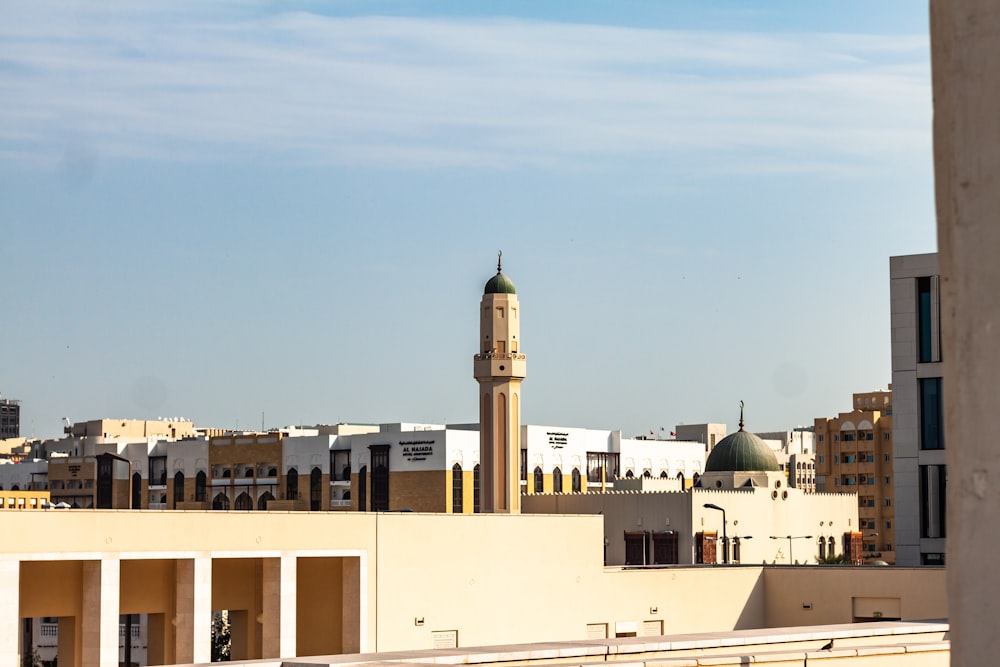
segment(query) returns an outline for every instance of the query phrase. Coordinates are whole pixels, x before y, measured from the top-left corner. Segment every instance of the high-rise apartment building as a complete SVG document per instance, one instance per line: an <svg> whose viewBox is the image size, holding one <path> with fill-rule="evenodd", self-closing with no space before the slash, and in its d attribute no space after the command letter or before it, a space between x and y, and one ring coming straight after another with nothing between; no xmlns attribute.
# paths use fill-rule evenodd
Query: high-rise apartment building
<svg viewBox="0 0 1000 667"><path fill-rule="evenodd" d="M0 440L10 438L15 438L20 437L20 408L19 401L15 400L0 398Z"/></svg>
<svg viewBox="0 0 1000 667"><path fill-rule="evenodd" d="M841 413L834 419L818 418L814 420L814 434L817 451L816 458L817 487L820 491L848 493L856 493L858 498L858 516L863 543L862 552L867 560L882 560L890 564L896 562L893 471L893 390L889 390L853 394L852 411Z"/></svg>
<svg viewBox="0 0 1000 667"><path fill-rule="evenodd" d="M892 376L894 412L894 450L893 473L895 482L897 563L901 565L944 565L946 526L946 470L942 396L942 361L940 331L940 294L938 260L936 254L890 257Z"/></svg>

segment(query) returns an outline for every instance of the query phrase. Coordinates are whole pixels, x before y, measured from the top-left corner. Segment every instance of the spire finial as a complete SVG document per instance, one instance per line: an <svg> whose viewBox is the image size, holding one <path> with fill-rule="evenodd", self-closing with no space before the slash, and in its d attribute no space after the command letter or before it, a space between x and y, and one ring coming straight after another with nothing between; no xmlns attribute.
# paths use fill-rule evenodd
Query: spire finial
<svg viewBox="0 0 1000 667"><path fill-rule="evenodd" d="M502 250L498 250L498 256L497 273L500 274L501 272L501 266Z"/></svg>
<svg viewBox="0 0 1000 667"><path fill-rule="evenodd" d="M743 417L744 403L742 399L740 402L740 411L739 430L742 431L744 430L744 419Z"/></svg>

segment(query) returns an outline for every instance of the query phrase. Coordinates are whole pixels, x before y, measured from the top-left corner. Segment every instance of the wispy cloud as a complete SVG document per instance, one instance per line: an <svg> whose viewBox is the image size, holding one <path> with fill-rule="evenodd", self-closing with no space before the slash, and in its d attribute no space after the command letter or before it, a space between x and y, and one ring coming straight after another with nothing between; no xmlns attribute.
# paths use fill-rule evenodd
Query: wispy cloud
<svg viewBox="0 0 1000 667"><path fill-rule="evenodd" d="M370 163L408 167L451 165L586 164L588 160L673 154L677 159L706 154L785 165L883 165L929 151L930 95L926 36L682 32L505 19L336 18L298 11L260 14L241 4L96 7L72 4L62 13L28 4L5 4L0 13L0 160L59 160L68 141L86 141L105 158L128 157L182 161L243 159L247 155L292 163Z"/></svg>

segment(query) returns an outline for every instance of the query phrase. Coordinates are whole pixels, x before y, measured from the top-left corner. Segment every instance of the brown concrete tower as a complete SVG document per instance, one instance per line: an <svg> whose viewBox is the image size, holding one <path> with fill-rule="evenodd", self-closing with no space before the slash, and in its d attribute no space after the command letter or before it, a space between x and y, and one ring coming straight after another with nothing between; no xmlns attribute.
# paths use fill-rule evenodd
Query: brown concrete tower
<svg viewBox="0 0 1000 667"><path fill-rule="evenodd" d="M481 511L491 513L520 513L520 483L519 479L521 382L526 374L526 357L520 350L520 310L513 282L501 272L501 263L498 255L497 273L486 283L480 309L480 352L474 357L474 375L479 385L480 427Z"/></svg>

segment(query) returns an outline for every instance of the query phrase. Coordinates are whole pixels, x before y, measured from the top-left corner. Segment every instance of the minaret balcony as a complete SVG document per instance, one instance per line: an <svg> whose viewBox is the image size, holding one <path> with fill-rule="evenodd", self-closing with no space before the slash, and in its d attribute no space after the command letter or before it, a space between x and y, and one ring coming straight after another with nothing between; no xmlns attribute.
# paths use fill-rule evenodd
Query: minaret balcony
<svg viewBox="0 0 1000 667"><path fill-rule="evenodd" d="M492 352L474 355L474 377L478 379L487 379L497 377L524 378L526 374L526 355L515 353L496 353Z"/></svg>

